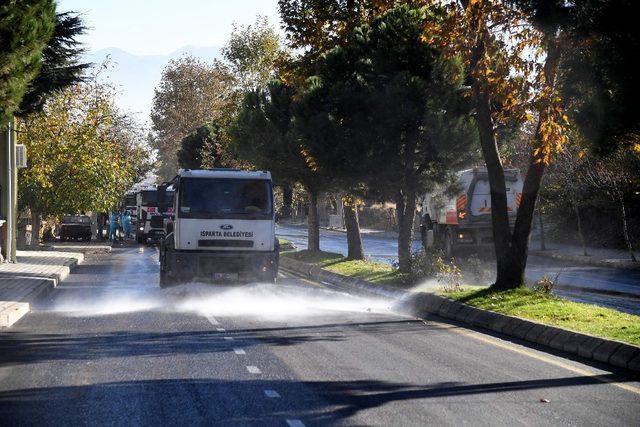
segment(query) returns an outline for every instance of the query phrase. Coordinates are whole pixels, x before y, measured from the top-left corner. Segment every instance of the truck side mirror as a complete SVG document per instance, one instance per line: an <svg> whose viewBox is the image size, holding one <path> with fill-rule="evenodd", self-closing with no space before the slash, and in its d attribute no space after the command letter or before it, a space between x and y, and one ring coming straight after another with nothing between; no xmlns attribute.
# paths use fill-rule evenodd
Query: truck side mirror
<svg viewBox="0 0 640 427"><path fill-rule="evenodd" d="M168 204L166 198L166 192L167 186L163 184L164 185L159 185L157 188L157 196L156 194L157 200L158 208L160 212L164 212L168 209Z"/></svg>

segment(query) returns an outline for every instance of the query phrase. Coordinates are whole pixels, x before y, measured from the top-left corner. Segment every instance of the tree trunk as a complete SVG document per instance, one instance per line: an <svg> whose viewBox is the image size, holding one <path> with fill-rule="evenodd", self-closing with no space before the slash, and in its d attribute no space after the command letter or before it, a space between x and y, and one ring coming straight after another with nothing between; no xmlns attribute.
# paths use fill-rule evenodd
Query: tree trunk
<svg viewBox="0 0 640 427"><path fill-rule="evenodd" d="M347 196L343 204L343 209L347 236L348 250L347 258L352 259L363 260L364 258L363 248L359 225L357 207L355 202L355 198L351 196Z"/></svg>
<svg viewBox="0 0 640 427"><path fill-rule="evenodd" d="M623 198L621 195L618 198L620 205L622 218L623 232L626 246L629 253L630 257L633 262L637 262L630 239L629 235L626 214L626 210Z"/></svg>
<svg viewBox="0 0 640 427"><path fill-rule="evenodd" d="M498 289L512 289L523 285L525 280L524 276L528 257L528 245L536 202L541 185L546 165L542 148L544 148L546 135L544 135L542 125L543 121L549 118L551 106L543 106L539 112L538 124L535 135L534 145L523 187L522 200L517 213L516 220L511 241L511 254L509 264L493 286ZM547 54L543 70L546 88L553 91L561 53L557 43L556 34L547 40Z"/></svg>
<svg viewBox="0 0 640 427"><path fill-rule="evenodd" d="M409 273L411 270L411 261L413 234L413 228L416 205L415 189L411 185L404 191L399 191L396 197L396 206L398 221L398 227L399 231L398 238L398 258L399 270L404 273Z"/></svg>
<svg viewBox="0 0 640 427"><path fill-rule="evenodd" d="M498 289L512 289L523 285L525 280L524 276L528 255L528 246L538 192L540 188L545 168L545 163L541 161L536 155L532 155L530 161L523 186L522 199L518 210L511 243L511 257L510 264L504 272L500 281L496 280L496 282L493 286Z"/></svg>
<svg viewBox="0 0 640 427"><path fill-rule="evenodd" d="M582 227L581 218L580 212L577 204L575 200L572 200L571 203L574 209L574 212L576 216L577 221L578 233L581 244L583 251L583 255L588 257L588 253L586 247L586 242L583 231Z"/></svg>
<svg viewBox="0 0 640 427"><path fill-rule="evenodd" d="M546 242L544 228L544 224L541 209L538 209L538 215L540 231L540 250L545 251L546 249Z"/></svg>
<svg viewBox="0 0 640 427"><path fill-rule="evenodd" d="M480 143L488 174L490 187L492 222L492 227L496 260L496 281L494 285L499 288L510 287L513 274L513 265L511 261L510 246L511 231L510 231L507 205L506 186L503 167L495 137L493 121L491 115L490 98L485 89L476 84L474 88L474 95L476 99L476 118L478 125Z"/></svg>
<svg viewBox="0 0 640 427"><path fill-rule="evenodd" d="M319 229L318 204L318 194L317 190L307 189L309 203L308 224L308 251L316 252L320 250L320 233Z"/></svg>
<svg viewBox="0 0 640 427"><path fill-rule="evenodd" d="M40 241L40 232L41 224L40 213L30 208L31 214L31 222L32 228L31 247L36 249L39 245Z"/></svg>
<svg viewBox="0 0 640 427"><path fill-rule="evenodd" d="M287 184L282 186L283 198L283 206L281 214L282 218L290 218L292 214L293 196L293 191L291 186Z"/></svg>

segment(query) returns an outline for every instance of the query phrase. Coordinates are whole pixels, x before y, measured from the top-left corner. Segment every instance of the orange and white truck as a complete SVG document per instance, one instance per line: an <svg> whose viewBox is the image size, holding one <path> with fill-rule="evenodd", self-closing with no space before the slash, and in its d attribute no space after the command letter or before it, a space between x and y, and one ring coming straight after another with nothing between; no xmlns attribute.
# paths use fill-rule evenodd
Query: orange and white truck
<svg viewBox="0 0 640 427"><path fill-rule="evenodd" d="M462 248L480 251L493 249L493 239L491 213L491 200L489 180L486 167L477 167L457 172L457 181L454 185L446 187L435 187L433 191L426 193L422 201L421 226L422 243L425 249L435 246L441 247L444 251L446 256L452 256ZM519 169L504 169L506 187L508 212L511 223L515 222L516 213L521 201L523 182Z"/></svg>

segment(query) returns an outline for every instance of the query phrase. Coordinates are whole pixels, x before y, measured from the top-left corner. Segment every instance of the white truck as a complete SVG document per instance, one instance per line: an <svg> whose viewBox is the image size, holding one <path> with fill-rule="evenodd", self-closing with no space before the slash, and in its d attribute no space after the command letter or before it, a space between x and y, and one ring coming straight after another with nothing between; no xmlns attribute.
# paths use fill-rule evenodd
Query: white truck
<svg viewBox="0 0 640 427"><path fill-rule="evenodd" d="M136 241L139 243L146 243L152 229L163 230L162 219L157 203L157 191L156 187L149 186L141 189L137 194L137 202ZM156 219L153 225L156 227L152 227L152 219ZM160 220L158 224L158 216Z"/></svg>
<svg viewBox="0 0 640 427"><path fill-rule="evenodd" d="M493 246L493 239L491 213L491 200L489 180L487 171L485 167L477 167L457 172L457 182L450 188L437 187L432 191L425 194L422 203L421 226L421 234L423 246L427 249L435 245L441 247L444 251L446 256L450 257L461 249L468 249L477 251L492 250ZM519 169L504 169L509 219L512 224L515 220L516 213L521 201L523 182Z"/></svg>
<svg viewBox="0 0 640 427"><path fill-rule="evenodd" d="M278 273L279 249L275 233L275 217L271 173L266 171L248 171L233 169L181 170L172 181L158 187L159 207L167 206L166 189L170 184L174 189L173 214L166 225L166 237L160 244L160 286L163 287L191 280L220 281L257 281L275 282Z"/></svg>

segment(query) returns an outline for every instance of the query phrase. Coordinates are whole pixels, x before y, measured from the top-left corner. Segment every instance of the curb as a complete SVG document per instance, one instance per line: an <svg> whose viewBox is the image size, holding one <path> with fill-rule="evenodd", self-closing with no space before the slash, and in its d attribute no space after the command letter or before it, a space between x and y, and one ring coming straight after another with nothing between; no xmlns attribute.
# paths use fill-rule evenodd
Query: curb
<svg viewBox="0 0 640 427"><path fill-rule="evenodd" d="M640 347L617 341L605 339L561 328L546 325L529 320L473 307L432 293L420 292L413 293L345 276L324 270L318 266L309 264L286 257L280 257L280 263L283 267L300 275L336 286L343 290L350 291L355 288L358 292L398 299L394 308L404 313L418 317L424 317L431 314L495 332L588 359L637 372L640 372Z"/></svg>
<svg viewBox="0 0 640 427"><path fill-rule="evenodd" d="M30 303L45 296L67 278L75 267L84 260L84 253L75 253L73 258L69 258L60 266L61 268L56 273L46 274L41 277L33 278L40 281L36 287L19 301L5 301L0 307L0 330L7 328L11 326L23 317L30 312L31 307Z"/></svg>
<svg viewBox="0 0 640 427"><path fill-rule="evenodd" d="M559 261L571 262L595 267L601 267L625 270L640 270L640 262L635 262L628 260L603 260L587 258L583 256L562 254L551 251L533 251L531 254L539 257L551 259Z"/></svg>

